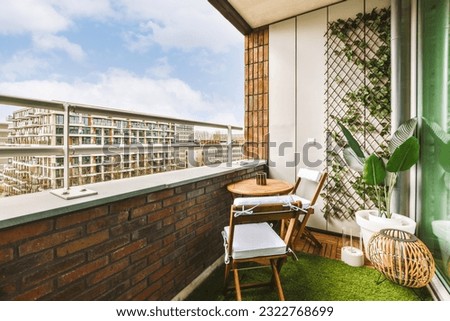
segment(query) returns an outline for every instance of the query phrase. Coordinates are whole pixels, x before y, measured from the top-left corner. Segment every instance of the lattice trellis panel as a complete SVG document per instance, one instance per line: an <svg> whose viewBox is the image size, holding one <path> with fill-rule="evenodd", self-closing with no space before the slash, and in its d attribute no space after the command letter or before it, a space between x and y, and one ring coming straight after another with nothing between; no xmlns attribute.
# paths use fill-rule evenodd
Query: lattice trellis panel
<svg viewBox="0 0 450 321"><path fill-rule="evenodd" d="M342 219L349 219L354 217L354 212L359 209L373 207L373 190L364 185L359 175L348 168L342 156L342 149L345 143L341 130L336 121L338 119L348 127L355 135L362 147L369 153L376 152L383 156L386 152L386 142L390 134L390 9L382 9L363 14L359 14L354 18L334 21L328 24L326 47L327 72L326 95L327 116L325 125L327 138L327 153L326 162L329 175L324 191L325 208L324 213L327 218L332 217Z"/></svg>

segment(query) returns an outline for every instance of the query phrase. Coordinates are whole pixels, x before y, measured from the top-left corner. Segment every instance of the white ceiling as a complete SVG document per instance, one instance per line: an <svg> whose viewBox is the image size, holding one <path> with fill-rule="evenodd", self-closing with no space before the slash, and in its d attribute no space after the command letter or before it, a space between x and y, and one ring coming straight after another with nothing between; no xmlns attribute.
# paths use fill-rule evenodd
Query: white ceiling
<svg viewBox="0 0 450 321"><path fill-rule="evenodd" d="M338 2L342 2L344 0L228 0L228 1L240 15L252 28L256 28L296 16L301 14L307 12L333 4Z"/></svg>

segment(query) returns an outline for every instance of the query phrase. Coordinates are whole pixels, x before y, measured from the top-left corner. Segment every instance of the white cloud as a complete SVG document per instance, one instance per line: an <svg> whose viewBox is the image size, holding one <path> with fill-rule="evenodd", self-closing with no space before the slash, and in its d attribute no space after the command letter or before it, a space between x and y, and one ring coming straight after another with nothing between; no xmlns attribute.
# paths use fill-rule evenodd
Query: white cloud
<svg viewBox="0 0 450 321"><path fill-rule="evenodd" d="M224 110L224 111L213 113L209 119L210 122L216 123L227 124L236 125L240 125L238 118L235 111L229 109L230 106L227 106L227 104L218 104L220 105L215 107L217 110ZM219 106L221 105L225 109L223 109Z"/></svg>
<svg viewBox="0 0 450 321"><path fill-rule="evenodd" d="M53 7L49 1L23 0L18 1L2 1L0 13L0 34L9 34L32 33L36 32L43 33L55 33L67 29L71 22L68 18L63 16Z"/></svg>
<svg viewBox="0 0 450 321"><path fill-rule="evenodd" d="M219 114L218 111L230 110L232 104L222 101L210 100L200 92L194 90L188 85L179 79L171 78L157 80L145 77L139 77L124 70L110 70L109 72L98 76L98 82L88 82L79 80L72 83L54 80L35 80L16 82L0 82L0 94L48 100L58 100L116 108L186 119L208 121L214 120L222 124L226 121L236 120L226 113ZM2 115L0 110L0 119L7 115Z"/></svg>
<svg viewBox="0 0 450 321"><path fill-rule="evenodd" d="M141 22L141 30L137 32L130 32L125 36L131 50L144 50L149 48L153 44L161 45L164 49L177 48L188 51L194 48L203 47L215 52L222 52L227 50L231 46L240 45L242 42L242 35L229 24L207 1L191 0L154 0L150 2L145 0L120 0L124 8L125 13L127 17Z"/></svg>
<svg viewBox="0 0 450 321"><path fill-rule="evenodd" d="M15 80L22 77L30 77L34 75L41 70L45 69L48 65L46 61L38 58L34 56L29 52L24 51L15 53L9 60L1 59L4 63L0 64L0 75L1 79L9 81Z"/></svg>
<svg viewBox="0 0 450 321"><path fill-rule="evenodd" d="M21 0L19 1L2 1L0 13L0 34L32 34L35 45L37 39L45 41L39 48L48 50L61 49L68 53L73 59L80 60L83 56L81 47L68 39L57 35L71 28L76 28L77 20L85 18L103 21L112 17L112 21L118 22L122 19L140 26L139 30L129 30L124 37L129 49L133 51L146 51L155 43L165 49L177 48L187 51L197 48L204 48L216 52L226 51L230 46L241 45L242 37L207 1L191 0L95 0Z"/></svg>
<svg viewBox="0 0 450 321"><path fill-rule="evenodd" d="M204 68L209 67L206 62L210 52L224 52L233 46L242 46L242 37L207 1L201 0L20 0L11 1L0 0L0 35L28 36L20 38L16 37L21 41L31 39L30 49L10 53L11 57L4 57L7 51L1 53L0 70L0 94L23 96L40 99L61 100L119 108L189 119L223 122L228 121L235 123L233 114L239 114L240 108L234 113L237 107L221 98L207 97L205 93L195 90L182 80L173 77L174 70L167 58L154 61L152 65L143 67L148 76L137 76L127 71L115 69L96 76L96 81L79 80L70 80L71 75L57 68L65 62L65 59L53 54L62 52L75 61L84 61L88 52L96 51L94 47L82 47L72 39L67 31L76 31L78 24L82 24L86 19L114 25L114 31L128 27L127 40L131 50L145 51L156 45L168 50L173 48L189 51L197 49L193 55L198 60L186 59L187 63L193 63ZM216 59L212 65L214 70L218 70L218 63ZM83 34L76 34L82 40ZM4 113L0 107L0 117ZM85 75L91 79L93 75ZM85 66L90 66L88 60Z"/></svg>
<svg viewBox="0 0 450 321"><path fill-rule="evenodd" d="M87 17L94 18L102 20L107 17L111 17L117 15L114 11L111 6L111 1L109 0L49 0L52 6L56 7L64 16L71 17L81 17L85 18Z"/></svg>
<svg viewBox="0 0 450 321"><path fill-rule="evenodd" d="M79 61L83 60L85 54L81 46L58 34L76 26L75 18L89 18L102 20L116 15L112 9L109 0L75 0L22 0L18 1L2 1L0 13L0 34L10 35L25 34L31 34L34 46L40 50L51 51L60 50L66 53L74 60Z"/></svg>
<svg viewBox="0 0 450 321"><path fill-rule="evenodd" d="M1 0L0 21L0 34L43 33L50 33L52 34L64 31L74 24L73 18L91 18L103 20L103 19L117 15L111 7L110 0L33 0L17 0L13 1Z"/></svg>
<svg viewBox="0 0 450 321"><path fill-rule="evenodd" d="M41 50L45 51L60 50L67 53L73 60L78 61L82 61L85 56L83 49L77 44L71 42L66 38L62 36L58 36L50 34L35 34L33 37L33 42L35 47Z"/></svg>
<svg viewBox="0 0 450 321"><path fill-rule="evenodd" d="M207 1L191 0L95 0L21 0L19 1L2 1L0 13L0 34L39 33L56 34L76 25L76 18L89 18L101 20L112 17L117 20L123 18L134 21L141 26L141 30L128 33L126 38L131 49L136 50L148 49L152 44L158 44L164 48L177 48L185 50L200 47L204 47L216 52L223 51L232 46L242 43L242 37Z"/></svg>

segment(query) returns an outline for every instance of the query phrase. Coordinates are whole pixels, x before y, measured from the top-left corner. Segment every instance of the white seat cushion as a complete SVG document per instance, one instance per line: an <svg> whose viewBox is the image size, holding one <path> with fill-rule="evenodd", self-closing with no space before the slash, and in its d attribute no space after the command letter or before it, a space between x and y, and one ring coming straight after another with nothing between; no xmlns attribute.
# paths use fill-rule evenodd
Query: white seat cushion
<svg viewBox="0 0 450 321"><path fill-rule="evenodd" d="M247 205L251 205L274 204L288 204L299 200L300 198L299 196L289 194L291 195L268 196L256 197L243 197L235 198L233 204L233 205L238 206Z"/></svg>
<svg viewBox="0 0 450 321"><path fill-rule="evenodd" d="M298 197L302 204L302 209L306 209L305 210L309 208L311 203L311 201L307 199L300 197Z"/></svg>
<svg viewBox="0 0 450 321"><path fill-rule="evenodd" d="M232 254L231 254L234 259L241 259L273 255L281 255L286 253L287 247L283 240L279 236L270 226L269 224L264 222L263 223L240 224L235 226ZM229 226L224 227L226 241L228 240L229 234Z"/></svg>

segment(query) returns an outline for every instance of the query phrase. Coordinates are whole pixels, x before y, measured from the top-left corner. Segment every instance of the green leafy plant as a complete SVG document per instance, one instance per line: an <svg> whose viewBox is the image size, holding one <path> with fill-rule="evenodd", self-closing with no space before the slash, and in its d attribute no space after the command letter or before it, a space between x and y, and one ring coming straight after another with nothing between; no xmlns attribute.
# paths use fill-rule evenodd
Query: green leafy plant
<svg viewBox="0 0 450 321"><path fill-rule="evenodd" d="M344 149L343 155L346 162L350 168L362 174L362 177L365 183L374 187L380 216L384 215L388 218L392 217L391 206L391 200L396 181L399 173L410 169L419 160L419 142L417 138L413 136L417 123L417 119L413 118L400 125L388 144L389 155L385 159L376 153L369 155L361 147L350 131L339 121L337 121L347 141L347 145Z"/></svg>

